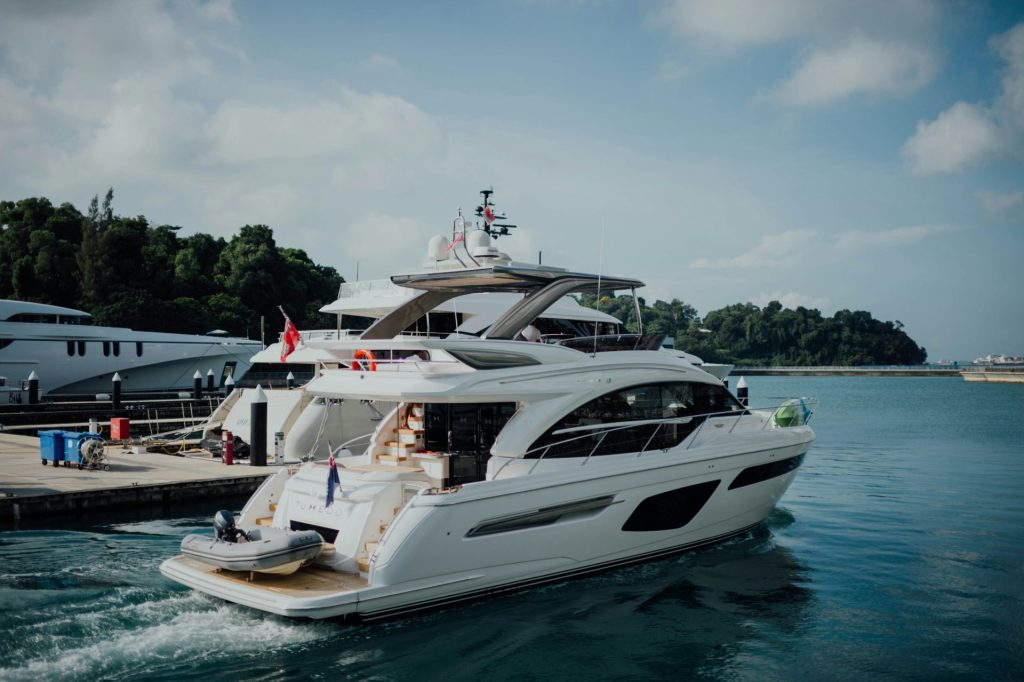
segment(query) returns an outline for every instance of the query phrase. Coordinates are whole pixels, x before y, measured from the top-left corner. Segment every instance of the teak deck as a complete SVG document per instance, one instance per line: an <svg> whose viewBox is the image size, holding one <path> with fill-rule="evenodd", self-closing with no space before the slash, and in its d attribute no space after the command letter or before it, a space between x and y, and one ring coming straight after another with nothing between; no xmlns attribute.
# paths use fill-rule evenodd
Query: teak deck
<svg viewBox="0 0 1024 682"><path fill-rule="evenodd" d="M250 572L236 572L219 569L186 557L179 557L178 560L215 578L262 589L291 597L325 596L364 588L368 586L367 580L355 574L344 573L315 566L305 567L290 575L280 575L257 573L251 577Z"/></svg>

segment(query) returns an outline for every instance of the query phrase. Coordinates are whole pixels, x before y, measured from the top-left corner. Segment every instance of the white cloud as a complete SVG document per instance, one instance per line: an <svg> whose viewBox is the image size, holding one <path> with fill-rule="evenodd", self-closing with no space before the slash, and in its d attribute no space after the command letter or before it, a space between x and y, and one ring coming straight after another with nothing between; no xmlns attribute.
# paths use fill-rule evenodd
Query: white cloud
<svg viewBox="0 0 1024 682"><path fill-rule="evenodd" d="M903 145L902 153L906 166L911 173L922 176L954 173L1010 155L1021 155L1024 151L1024 22L1009 31L994 37L991 43L1006 63L999 93L991 105L957 102L943 112L933 121L918 121L915 134Z"/></svg>
<svg viewBox="0 0 1024 682"><path fill-rule="evenodd" d="M817 231L811 230L789 230L780 234L767 236L755 247L735 257L718 259L700 258L690 263L691 268L749 268L784 265L794 261L799 251Z"/></svg>
<svg viewBox="0 0 1024 682"><path fill-rule="evenodd" d="M847 252L890 247L918 242L930 236L960 229L960 226L945 224L926 224L900 227L887 230L875 231L851 230L840 233L837 237L835 246L838 250Z"/></svg>
<svg viewBox="0 0 1024 682"><path fill-rule="evenodd" d="M345 245L346 257L354 263L359 262L362 279L394 275L396 264L415 270L415 265L424 260L427 242L432 233L427 226L415 218L399 216L376 212L369 212L341 228L340 243Z"/></svg>
<svg viewBox="0 0 1024 682"><path fill-rule="evenodd" d="M1020 191L1008 193L1002 193L984 190L979 190L974 194L987 213L994 217L1001 216L1018 207L1024 207L1024 191Z"/></svg>
<svg viewBox="0 0 1024 682"><path fill-rule="evenodd" d="M937 3L930 0L867 0L855 3L837 0L669 0L652 13L650 24L664 28L684 43L691 41L700 49L713 54L726 54L786 42L801 44L804 55L790 76L772 91L776 100L784 104L799 106L819 104L855 94L891 95L911 91L929 82L937 71L934 29L939 12Z"/></svg>
<svg viewBox="0 0 1024 682"><path fill-rule="evenodd" d="M881 40L918 39L929 37L938 15L938 4L932 0L864 0L854 3L842 0L668 0L652 13L651 21L679 38L695 40L702 49L729 51L772 44L795 39L813 39L823 44L858 33L875 36Z"/></svg>
<svg viewBox="0 0 1024 682"><path fill-rule="evenodd" d="M4 9L0 35L0 186L82 204L88 197L113 185L121 210L145 212L156 220L172 220L213 234L229 235L244 223L258 222L307 235L305 249L317 244L309 229L328 230L360 213L352 200L366 190L405 184L421 173L427 160L444 153L440 122L409 101L392 94L361 92L336 84L273 81L248 69L250 65L233 32L238 21L231 2L18 3ZM390 58L380 54L372 62L387 66Z"/></svg>
<svg viewBox="0 0 1024 682"><path fill-rule="evenodd" d="M821 310L830 306L831 302L828 298L811 296L796 292L789 292L776 291L769 293L761 292L750 301L762 308L772 301L779 301L785 308L794 309L801 307L812 309L817 309Z"/></svg>
<svg viewBox="0 0 1024 682"><path fill-rule="evenodd" d="M844 45L836 48L815 50L809 53L793 75L776 90L775 95L782 103L799 106L823 104L858 93L875 94L898 94L916 89L931 80L937 69L936 61L931 52L923 48L899 44L888 44L862 37L856 37Z"/></svg>
<svg viewBox="0 0 1024 682"><path fill-rule="evenodd" d="M207 133L211 142L210 158L217 162L241 164L292 159L314 159L330 157L349 157L360 154L413 155L428 151L439 139L438 127L434 120L412 104L398 97L374 93L364 94L344 88L337 99L315 99L284 107L230 100L221 105L207 125Z"/></svg>
<svg viewBox="0 0 1024 682"><path fill-rule="evenodd" d="M758 0L671 0L654 13L654 21L677 36L695 38L704 48L729 50L775 42L802 35L812 31L827 3L813 0L777 0L771 3Z"/></svg>
<svg viewBox="0 0 1024 682"><path fill-rule="evenodd" d="M383 71L392 71L401 69L401 65L397 58L385 54L376 52L367 58L363 64L368 70Z"/></svg>
<svg viewBox="0 0 1024 682"><path fill-rule="evenodd" d="M918 121L916 133L903 145L902 154L905 162L912 173L920 176L953 173L986 161L1002 150L1001 136L997 125L990 112L983 107L962 102L958 102L930 122Z"/></svg>

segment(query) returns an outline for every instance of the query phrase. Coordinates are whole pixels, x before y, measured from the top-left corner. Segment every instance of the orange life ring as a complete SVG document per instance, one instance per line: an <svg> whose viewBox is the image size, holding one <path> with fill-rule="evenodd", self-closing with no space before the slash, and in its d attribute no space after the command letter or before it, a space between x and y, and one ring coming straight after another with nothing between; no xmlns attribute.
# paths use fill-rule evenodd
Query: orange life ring
<svg viewBox="0 0 1024 682"><path fill-rule="evenodd" d="M369 350L365 349L358 349L354 355L354 361L351 367L354 370L365 370L364 364L360 363L360 359L364 359L368 362L368 371L377 371L377 365L373 353Z"/></svg>

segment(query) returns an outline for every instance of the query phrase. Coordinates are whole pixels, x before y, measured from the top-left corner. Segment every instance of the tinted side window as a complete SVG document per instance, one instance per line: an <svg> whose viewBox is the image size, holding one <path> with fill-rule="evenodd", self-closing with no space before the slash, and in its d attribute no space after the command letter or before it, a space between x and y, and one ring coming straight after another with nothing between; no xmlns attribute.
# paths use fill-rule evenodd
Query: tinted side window
<svg viewBox="0 0 1024 682"><path fill-rule="evenodd" d="M690 522L703 507L721 482L716 480L676 489L648 497L640 503L622 527L622 531L655 531L681 528Z"/></svg>
<svg viewBox="0 0 1024 682"><path fill-rule="evenodd" d="M529 448L526 458L577 457L618 454L671 448L680 443L695 429L705 415L743 409L722 386L685 382L676 382L636 386L606 394L578 408L557 422ZM609 430L603 429L571 431L579 427L631 421L659 420L674 417L692 417L687 423L643 424Z"/></svg>

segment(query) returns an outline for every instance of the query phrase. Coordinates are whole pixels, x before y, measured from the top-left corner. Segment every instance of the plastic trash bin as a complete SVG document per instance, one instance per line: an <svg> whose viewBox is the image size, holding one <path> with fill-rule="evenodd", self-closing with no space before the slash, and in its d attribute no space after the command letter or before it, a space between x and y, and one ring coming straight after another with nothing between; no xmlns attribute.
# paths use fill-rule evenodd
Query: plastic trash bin
<svg viewBox="0 0 1024 682"><path fill-rule="evenodd" d="M53 466L59 466L60 462L64 461L64 432L59 430L44 430L38 432L40 443L40 455L43 466L48 462L52 462Z"/></svg>

